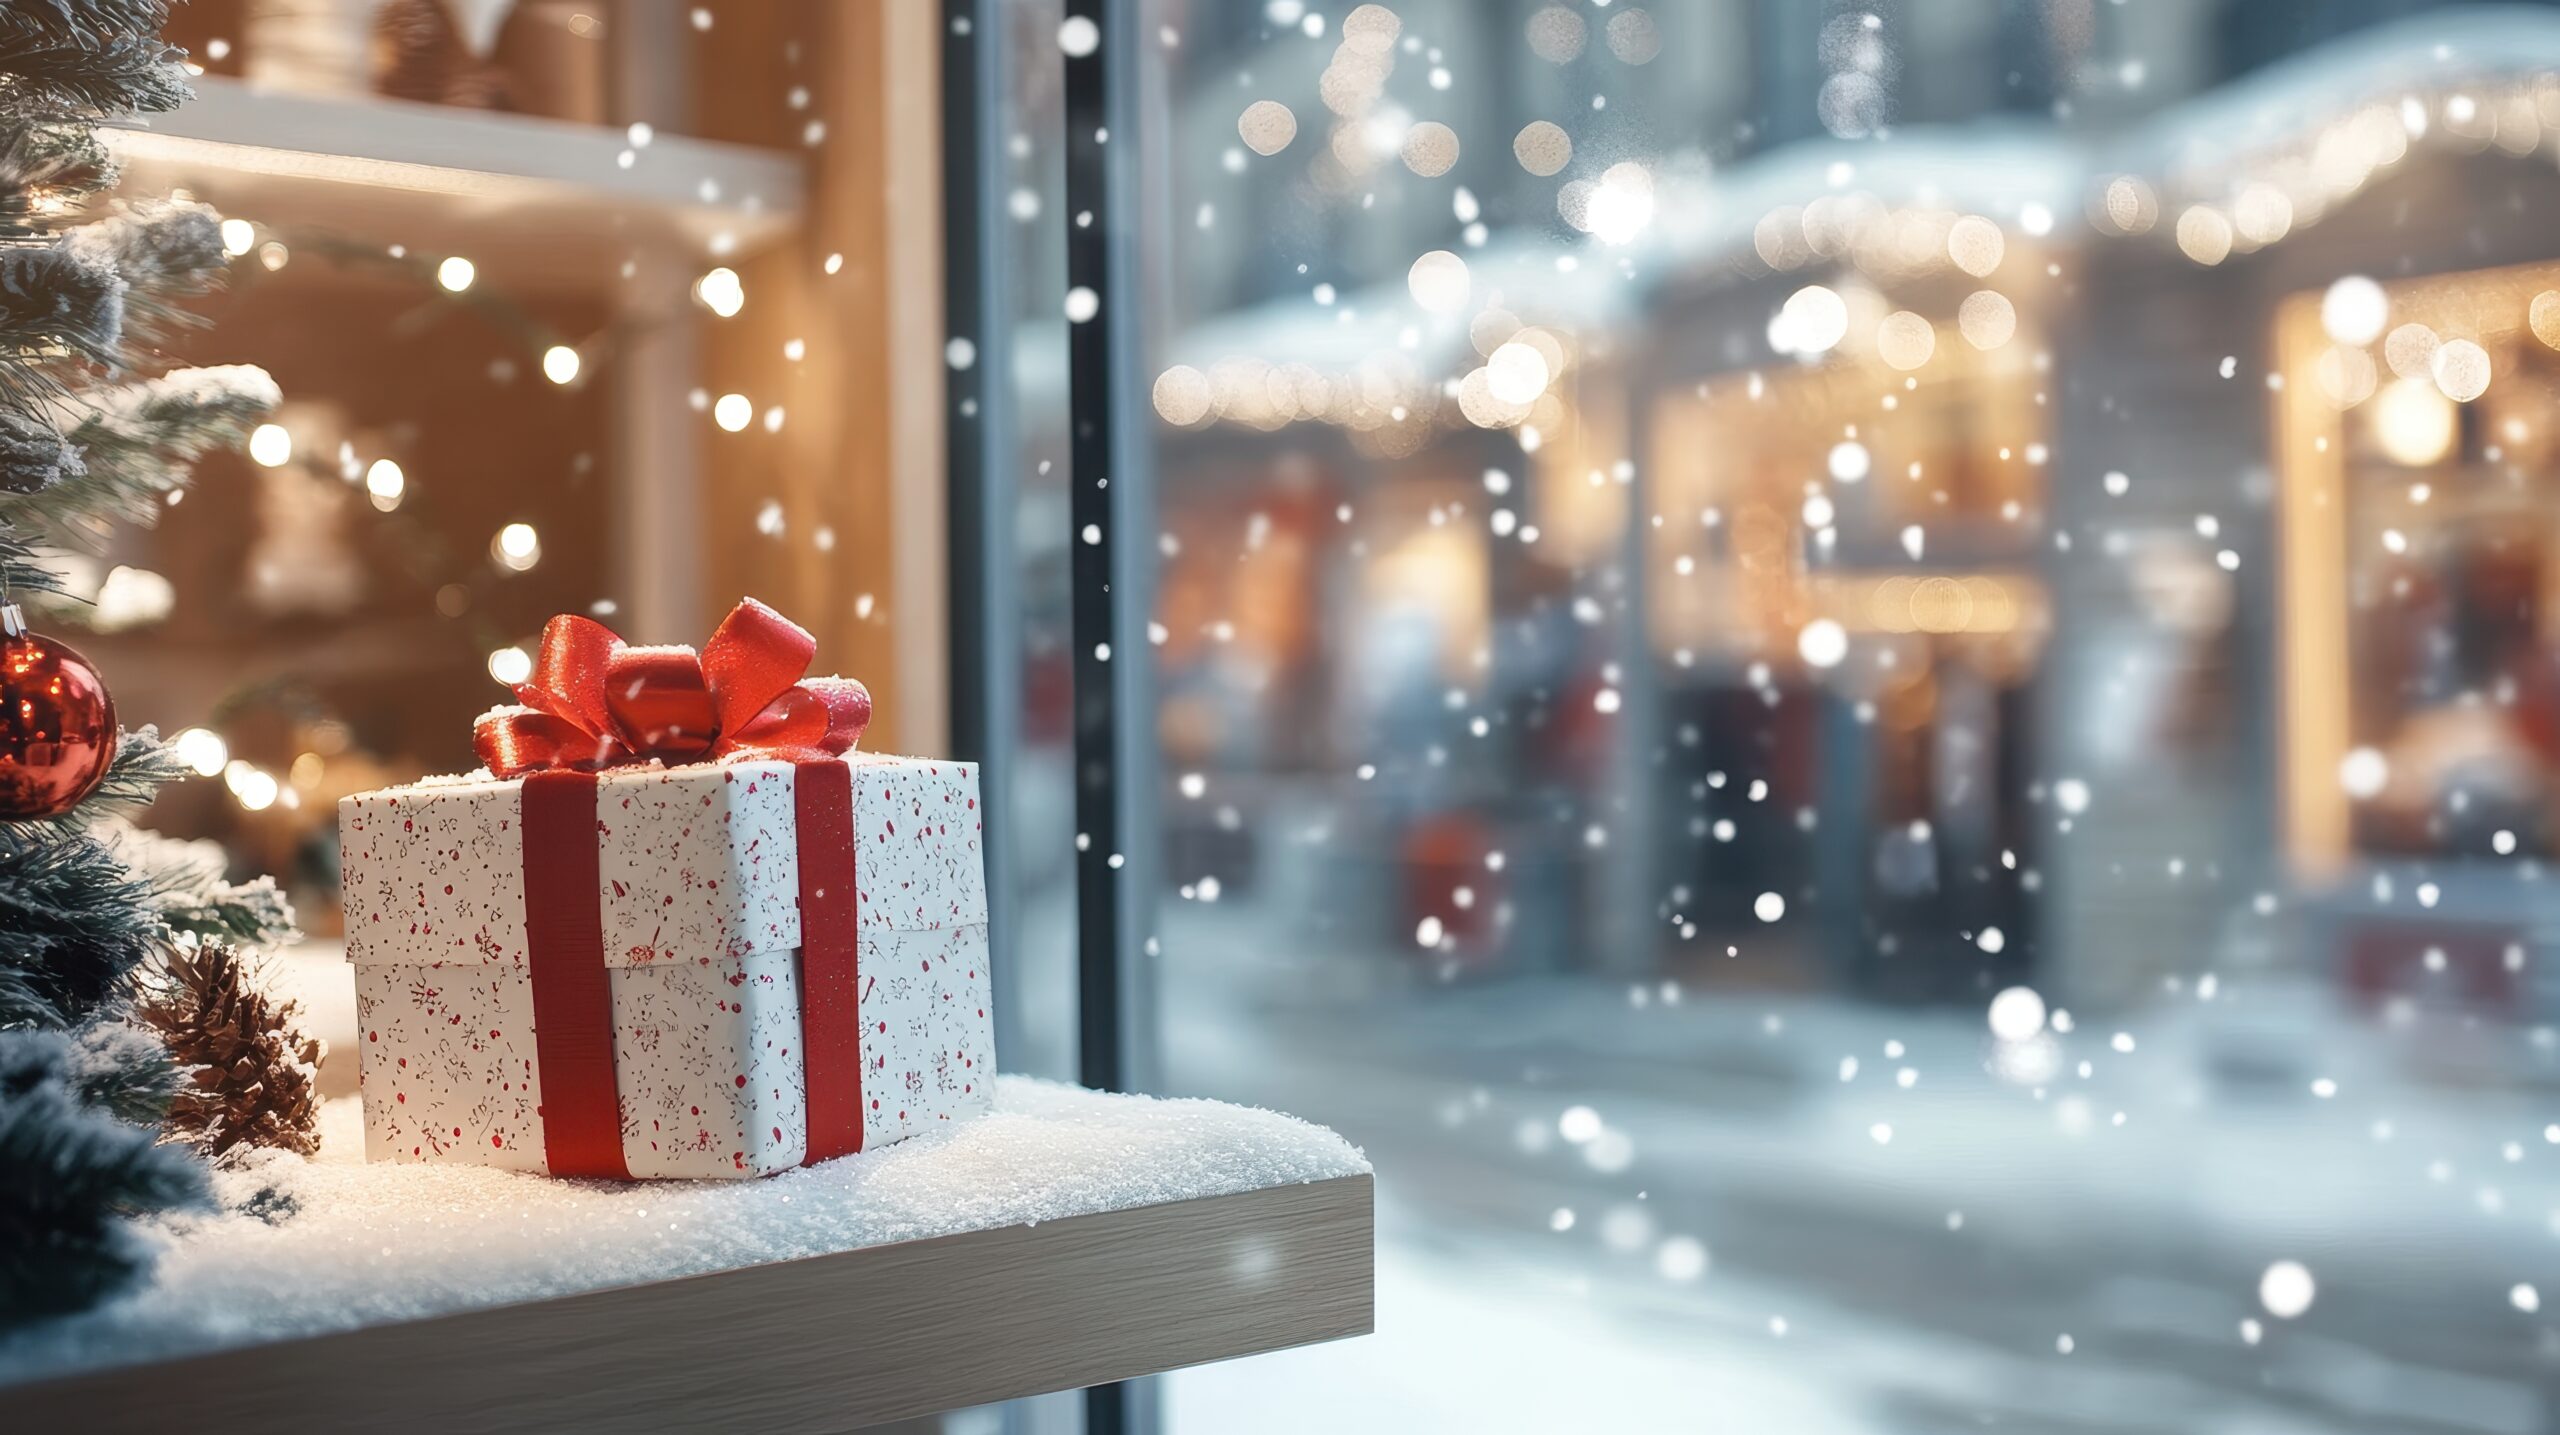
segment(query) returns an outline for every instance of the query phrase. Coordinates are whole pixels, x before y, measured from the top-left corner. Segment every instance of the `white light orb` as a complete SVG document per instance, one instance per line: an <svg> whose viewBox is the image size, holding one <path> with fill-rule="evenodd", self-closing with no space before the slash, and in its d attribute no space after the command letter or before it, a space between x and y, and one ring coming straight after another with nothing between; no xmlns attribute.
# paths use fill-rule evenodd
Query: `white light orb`
<svg viewBox="0 0 2560 1435"><path fill-rule="evenodd" d="M744 299L743 285L739 276L728 267L717 267L700 276L694 287L695 298L716 315L723 318L733 317L742 310Z"/></svg>
<svg viewBox="0 0 2560 1435"><path fill-rule="evenodd" d="M568 385L576 379L581 369L581 360L577 349L564 345L554 345L547 349L542 358L542 367L545 377L556 385Z"/></svg>
<svg viewBox="0 0 2560 1435"><path fill-rule="evenodd" d="M2442 341L2432 328L2420 323L2406 323L2391 329L2383 343L2385 361L2396 376L2413 379L2431 379L2433 358Z"/></svg>
<svg viewBox="0 0 2560 1435"><path fill-rule="evenodd" d="M1399 149L1401 159L1410 171L1420 177L1433 178L1446 174L1456 163L1462 149L1458 137L1449 126L1435 121L1426 121L1415 125L1403 136Z"/></svg>
<svg viewBox="0 0 2560 1435"><path fill-rule="evenodd" d="M1445 314L1459 312L1466 307L1471 291L1471 277L1465 261L1450 250L1432 250L1418 257L1408 271L1408 289L1415 302L1426 311Z"/></svg>
<svg viewBox="0 0 2560 1435"><path fill-rule="evenodd" d="M1980 290L1969 295L1960 305L1958 319L1959 330L1967 342L1977 349L1988 351L2005 345L2015 334L2017 323L2015 306L2005 295L1993 290Z"/></svg>
<svg viewBox="0 0 2560 1435"><path fill-rule="evenodd" d="M744 430L752 421L754 413L753 403L742 394L730 393L722 396L714 403L712 412L715 423L724 431L735 433Z"/></svg>
<svg viewBox="0 0 2560 1435"><path fill-rule="evenodd" d="M468 259L461 256L450 256L441 261L436 272L437 281L441 287L450 292L459 293L469 289L476 278L476 266Z"/></svg>
<svg viewBox="0 0 2560 1435"><path fill-rule="evenodd" d="M1269 157L1287 148L1297 134L1298 124L1293 111L1283 103L1266 99L1251 104L1239 115L1238 130L1243 142L1257 154Z"/></svg>
<svg viewBox="0 0 2560 1435"><path fill-rule="evenodd" d="M1980 216L1968 215L1956 220L1948 229L1947 249L1950 260L1964 273L1978 278L1987 277L1997 269L2005 256L2005 236L1996 222Z"/></svg>
<svg viewBox="0 0 2560 1435"><path fill-rule="evenodd" d="M1164 371L1153 386L1152 397L1155 408L1166 422L1185 427L1200 423L1211 414L1215 398L1214 385L1199 369L1186 365L1175 365Z"/></svg>
<svg viewBox="0 0 2560 1435"><path fill-rule="evenodd" d="M2388 784L2390 772L2388 760L2381 752L2369 746L2360 746L2348 752L2342 760L2338 769L2340 786L2352 799L2365 800L2379 795Z"/></svg>
<svg viewBox="0 0 2560 1435"><path fill-rule="evenodd" d="M224 769L225 782L241 806L248 811L262 811L273 805L280 793L280 785L272 775L246 762L233 759Z"/></svg>
<svg viewBox="0 0 2560 1435"><path fill-rule="evenodd" d="M365 487L376 505L386 511L396 506L405 494L405 473L393 459L376 459L366 470Z"/></svg>
<svg viewBox="0 0 2560 1435"><path fill-rule="evenodd" d="M265 467L280 467L291 460L293 453L293 441L290 431L277 423L262 423L251 432L247 450L253 461Z"/></svg>
<svg viewBox="0 0 2560 1435"><path fill-rule="evenodd" d="M2481 396L2489 385L2492 375L2491 360L2485 349L2476 342L2466 339L2455 339L2440 345L2430 360L2431 377L2445 396L2459 403L2467 403Z"/></svg>
<svg viewBox="0 0 2560 1435"><path fill-rule="evenodd" d="M1605 244L1622 245L1631 241L1651 223L1655 206L1652 174L1640 164L1624 162L1608 167L1589 197L1584 227Z"/></svg>
<svg viewBox="0 0 2560 1435"><path fill-rule="evenodd" d="M1772 341L1781 347L1781 351L1809 357L1829 352L1846 336L1850 317L1847 304L1836 291L1816 284L1798 290L1784 303L1772 332Z"/></svg>
<svg viewBox="0 0 2560 1435"><path fill-rule="evenodd" d="M2534 296L2528 306L2528 324L2537 339L2548 347L2560 350L2560 291L2544 290Z"/></svg>
<svg viewBox="0 0 2560 1435"><path fill-rule="evenodd" d="M2210 206L2196 205L2182 212L2176 224L2176 241L2181 252L2196 263L2208 266L2218 265L2229 256L2235 239L2232 224L2228 217Z"/></svg>
<svg viewBox="0 0 2560 1435"><path fill-rule="evenodd" d="M1840 623L1828 618L1820 618L1806 624L1799 632L1797 644L1800 657L1808 666L1819 669L1833 668L1846 658L1849 647L1848 635Z"/></svg>
<svg viewBox="0 0 2560 1435"><path fill-rule="evenodd" d="M1753 909L1755 916L1764 923L1774 923L1783 918L1786 910L1786 902L1782 895L1773 891L1764 891L1755 899Z"/></svg>
<svg viewBox="0 0 2560 1435"><path fill-rule="evenodd" d="M1872 457L1870 451L1861 443L1851 440L1835 444L1829 452L1827 459L1827 470L1833 480L1844 483L1856 483L1865 479L1871 471Z"/></svg>
<svg viewBox="0 0 2560 1435"><path fill-rule="evenodd" d="M1570 161L1573 148L1571 138L1563 129L1549 121L1540 120L1531 123L1516 134L1513 147L1516 161L1529 173L1542 178L1557 174Z"/></svg>
<svg viewBox="0 0 2560 1435"><path fill-rule="evenodd" d="M486 661L487 671L495 681L510 687L527 681L532 674L533 662L529 653L519 645L498 648L489 654Z"/></svg>
<svg viewBox="0 0 2560 1435"><path fill-rule="evenodd" d="M540 562L541 550L538 534L532 525L520 521L503 526L492 540L492 554L498 563L513 571L528 571Z"/></svg>
<svg viewBox="0 0 2560 1435"><path fill-rule="evenodd" d="M170 746L175 755L198 775L208 777L222 773L229 761L227 743L220 735L200 727L191 727L178 733L171 739Z"/></svg>
<svg viewBox="0 0 2560 1435"><path fill-rule="evenodd" d="M2324 292L2320 312L2324 330L2333 341L2342 345L2365 346L2380 338L2388 322L2390 304L2384 289L2373 279L2360 275L2350 275L2337 280Z"/></svg>
<svg viewBox="0 0 2560 1435"><path fill-rule="evenodd" d="M1544 354L1533 345L1515 340L1499 345L1486 364L1487 387L1492 397L1506 404L1517 405L1531 404L1543 393L1553 377Z"/></svg>
<svg viewBox="0 0 2560 1435"><path fill-rule="evenodd" d="M2005 989L1995 995L1987 1009L1988 1025L1995 1037L2006 1042L2027 1041L2042 1032L2047 1022L2047 1006L2040 994L2029 987L2018 986Z"/></svg>
<svg viewBox="0 0 2560 1435"><path fill-rule="evenodd" d="M2295 1319L2306 1313L2316 1298L2316 1282L2307 1268L2297 1261L2281 1260L2269 1265L2261 1276L2259 1298L2263 1307L2272 1315L2280 1319Z"/></svg>
<svg viewBox="0 0 2560 1435"><path fill-rule="evenodd" d="M1935 329L1925 317L1913 311L1901 310L1887 316L1879 325L1876 341L1876 353L1889 366L1899 371L1915 370L1925 365L1935 352Z"/></svg>
<svg viewBox="0 0 2560 1435"><path fill-rule="evenodd" d="M2384 387L2372 402L2373 434L2378 445L2393 462L2410 467L2428 467L2443 459L2454 445L2460 421L2454 403L2438 384L2422 378L2401 378Z"/></svg>

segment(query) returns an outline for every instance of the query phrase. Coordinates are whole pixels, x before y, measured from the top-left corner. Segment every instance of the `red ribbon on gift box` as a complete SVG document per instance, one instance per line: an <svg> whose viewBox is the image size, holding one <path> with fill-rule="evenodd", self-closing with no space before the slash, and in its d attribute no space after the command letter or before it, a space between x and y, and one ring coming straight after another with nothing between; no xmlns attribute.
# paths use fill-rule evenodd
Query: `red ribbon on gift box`
<svg viewBox="0 0 2560 1435"><path fill-rule="evenodd" d="M739 754L842 753L856 745L871 719L872 699L858 679L803 677L817 647L813 635L767 605L747 597L726 616L698 656L688 647L633 647L593 618L560 613L545 625L531 677L514 688L521 705L494 709L475 721L474 748L493 774L506 779L545 769L595 770L656 760L675 765Z"/></svg>
<svg viewBox="0 0 2560 1435"><path fill-rule="evenodd" d="M870 695L855 679L801 677L816 647L810 634L762 603L746 598L724 620L698 659L689 648L630 648L601 623L564 613L546 625L534 675L516 690L525 707L494 710L475 725L474 744L495 775L523 778L521 802L529 968L547 1164L553 1175L629 1178L618 1097L610 982L605 959L598 835L599 769L653 760L670 763L747 756L792 761L802 943L800 982L808 1164L862 1148L857 906L850 769L838 756L858 742L870 716Z"/></svg>

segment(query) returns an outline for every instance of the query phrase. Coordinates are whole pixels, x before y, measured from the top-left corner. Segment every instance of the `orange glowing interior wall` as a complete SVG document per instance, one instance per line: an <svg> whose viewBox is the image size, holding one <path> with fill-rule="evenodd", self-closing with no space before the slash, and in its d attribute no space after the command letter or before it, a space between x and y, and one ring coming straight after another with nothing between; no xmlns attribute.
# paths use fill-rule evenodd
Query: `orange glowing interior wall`
<svg viewBox="0 0 2560 1435"><path fill-rule="evenodd" d="M2274 405L2279 486L2278 515L2281 799L2287 852L2296 875L2314 879L2334 874L2345 864L2349 847L2349 807L2337 774L2350 740L2343 436L2340 412L2313 377L2315 364L2328 346L2315 293L2290 299L2279 309L2275 335L2279 371L2287 377Z"/></svg>

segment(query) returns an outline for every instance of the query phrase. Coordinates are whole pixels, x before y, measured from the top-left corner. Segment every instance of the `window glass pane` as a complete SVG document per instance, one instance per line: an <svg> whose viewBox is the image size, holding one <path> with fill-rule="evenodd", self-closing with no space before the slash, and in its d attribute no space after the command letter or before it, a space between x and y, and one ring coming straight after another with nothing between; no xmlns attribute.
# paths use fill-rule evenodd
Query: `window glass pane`
<svg viewBox="0 0 2560 1435"><path fill-rule="evenodd" d="M1002 371L989 377L986 414L961 413L961 423L986 423L984 462L992 549L1004 557L986 595L988 634L1002 647L995 661L1012 667L1002 752L990 775L1002 784L1003 876L1013 917L1001 967L1000 1052L1007 1069L1067 1079L1075 1074L1073 812L1068 603L1068 389L1066 356L1064 169L1060 127L1064 59L1055 39L1064 9L1059 0L984 8L965 22L1001 27L981 40L992 50L997 88L982 97L982 162L996 172L980 192L993 206L981 219L992 238L993 313L981 342Z"/></svg>
<svg viewBox="0 0 2560 1435"><path fill-rule="evenodd" d="M1194 5L1152 0L1139 24L1141 287L1116 313L1141 336L1158 538L1154 728L1162 750L1157 1034L1165 1088L1277 1105L1346 1131L1380 1167L1380 1335L1172 1378L1173 1428L2535 1430L2551 1421L2544 1290L2560 1204L2546 879L2560 751L2552 714L2554 346L2560 346L2553 10L2171 3Z"/></svg>

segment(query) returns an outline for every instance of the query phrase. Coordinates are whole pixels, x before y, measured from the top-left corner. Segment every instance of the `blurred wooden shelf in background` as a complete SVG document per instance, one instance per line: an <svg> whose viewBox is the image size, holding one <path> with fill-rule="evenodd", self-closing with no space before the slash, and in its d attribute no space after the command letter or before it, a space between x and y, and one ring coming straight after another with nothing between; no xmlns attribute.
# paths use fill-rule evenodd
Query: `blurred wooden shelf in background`
<svg viewBox="0 0 2560 1435"><path fill-rule="evenodd" d="M188 191L230 213L292 216L298 225L371 245L469 257L487 281L530 290L609 289L620 285L622 260L636 246L696 264L734 263L787 237L802 220L805 162L802 154L654 132L636 146L626 129L372 97L332 97L262 91L240 81L205 75L193 103L111 136L133 190L144 192Z"/></svg>

